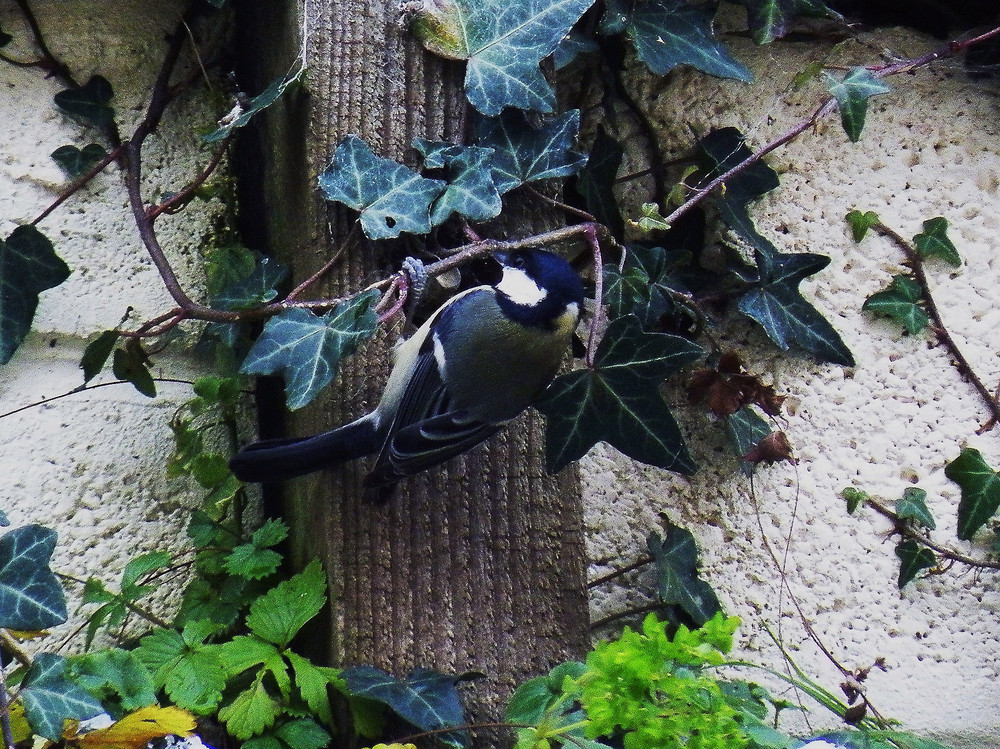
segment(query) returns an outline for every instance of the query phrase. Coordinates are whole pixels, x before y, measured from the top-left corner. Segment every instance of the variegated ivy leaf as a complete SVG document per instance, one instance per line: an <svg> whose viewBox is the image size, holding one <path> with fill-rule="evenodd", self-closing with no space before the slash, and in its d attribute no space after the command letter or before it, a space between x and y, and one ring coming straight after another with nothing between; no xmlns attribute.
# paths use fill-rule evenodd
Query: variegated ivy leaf
<svg viewBox="0 0 1000 749"><path fill-rule="evenodd" d="M891 89L863 66L850 69L841 82L827 74L828 88L837 100L841 115L843 128L852 142L858 142L865 122L869 97L888 93Z"/></svg>
<svg viewBox="0 0 1000 749"><path fill-rule="evenodd" d="M550 113L555 105L554 91L542 75L539 64L542 59L550 55L580 17L593 4L593 0L519 0L424 0L411 19L411 30L425 48L445 58L467 61L465 88L470 103L485 116L496 116L507 106Z"/></svg>
<svg viewBox="0 0 1000 749"><path fill-rule="evenodd" d="M390 159L378 157L366 143L355 135L347 135L338 144L330 164L319 178L319 185L326 199L344 204L360 212L360 221L365 234L372 239L396 238L403 232L425 234L431 231L430 209L432 204L445 189L446 183L440 180L426 179L405 166Z"/></svg>
<svg viewBox="0 0 1000 749"><path fill-rule="evenodd" d="M463 146L418 138L413 141L414 148L424 156L424 165L429 168L446 168L448 183L446 189L435 201L431 210L431 222L433 226L439 226L449 219L454 212L474 221L486 221L500 214L502 207L502 200L495 184L492 165L493 149L476 146Z"/></svg>

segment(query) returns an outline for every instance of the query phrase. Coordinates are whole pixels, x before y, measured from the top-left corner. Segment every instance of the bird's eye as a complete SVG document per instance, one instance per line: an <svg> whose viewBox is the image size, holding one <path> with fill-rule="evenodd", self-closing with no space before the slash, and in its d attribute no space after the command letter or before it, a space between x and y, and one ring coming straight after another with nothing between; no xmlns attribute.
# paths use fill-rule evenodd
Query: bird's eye
<svg viewBox="0 0 1000 749"><path fill-rule="evenodd" d="M516 268L521 269L525 268L526 264L526 258L522 255L514 255L511 259L511 263L512 267Z"/></svg>

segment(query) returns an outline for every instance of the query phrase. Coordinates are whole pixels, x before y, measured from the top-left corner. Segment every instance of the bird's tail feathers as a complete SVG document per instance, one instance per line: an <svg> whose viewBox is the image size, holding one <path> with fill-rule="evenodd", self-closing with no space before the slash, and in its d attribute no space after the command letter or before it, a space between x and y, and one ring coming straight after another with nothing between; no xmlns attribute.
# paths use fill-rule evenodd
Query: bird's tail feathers
<svg viewBox="0 0 1000 749"><path fill-rule="evenodd" d="M382 446L374 421L369 415L336 429L313 437L298 437L263 440L248 445L230 460L229 467L239 480L246 482L269 483L279 482L343 463L375 452Z"/></svg>

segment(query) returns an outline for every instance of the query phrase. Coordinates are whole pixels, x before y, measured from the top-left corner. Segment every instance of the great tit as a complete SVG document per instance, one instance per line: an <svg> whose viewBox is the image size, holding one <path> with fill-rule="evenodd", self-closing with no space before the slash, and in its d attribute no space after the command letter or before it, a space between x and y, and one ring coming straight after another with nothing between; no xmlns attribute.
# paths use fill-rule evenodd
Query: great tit
<svg viewBox="0 0 1000 749"><path fill-rule="evenodd" d="M481 442L532 404L553 379L569 346L583 304L583 285L565 259L544 250L528 250L498 257L502 267L502 278L493 286L477 286L455 295L431 315L411 337L396 346L393 368L376 409L352 422L314 437L264 440L248 445L230 461L230 468L241 481L266 483L282 481L377 452L376 463L363 482L371 499L377 502L389 499L398 481L459 455Z"/></svg>

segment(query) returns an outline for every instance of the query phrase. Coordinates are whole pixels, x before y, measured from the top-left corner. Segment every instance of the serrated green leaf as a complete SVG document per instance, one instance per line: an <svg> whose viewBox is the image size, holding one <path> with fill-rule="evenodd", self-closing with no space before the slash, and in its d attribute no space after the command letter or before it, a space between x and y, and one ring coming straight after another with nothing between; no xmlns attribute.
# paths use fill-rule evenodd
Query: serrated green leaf
<svg viewBox="0 0 1000 749"><path fill-rule="evenodd" d="M785 351L793 347L803 350L824 361L845 366L854 366L854 358L833 326L800 293L798 286L801 281L826 267L830 261L828 257L810 253L788 254L781 253L768 258L758 251L758 265L762 267L762 280L746 292L737 303L739 311L761 325L772 341Z"/></svg>
<svg viewBox="0 0 1000 749"><path fill-rule="evenodd" d="M81 149L74 145L66 145L56 149L50 156L71 179L76 179L87 172L108 155L106 151L100 144L92 143Z"/></svg>
<svg viewBox="0 0 1000 749"><path fill-rule="evenodd" d="M960 486L961 496L958 509L958 537L963 540L968 540L1000 509L1000 475L988 466L979 451L973 448L963 448L959 456L945 467L945 475Z"/></svg>
<svg viewBox="0 0 1000 749"><path fill-rule="evenodd" d="M156 703L156 693L150 673L132 652L117 648L110 648L70 658L69 663L72 679L92 694L100 697L103 703L113 700L120 708L122 712L129 712Z"/></svg>
<svg viewBox="0 0 1000 749"><path fill-rule="evenodd" d="M260 548L265 548L276 545L286 539L288 535L288 527L282 520L276 519L268 519L252 534L252 541L254 545Z"/></svg>
<svg viewBox="0 0 1000 749"><path fill-rule="evenodd" d="M341 674L350 694L382 703L404 720L423 732L465 724L464 716L456 687L457 678L425 669L415 669L404 679L399 679L379 669L367 665L343 670ZM437 738L450 746L461 749L467 745L467 735L463 730L450 733L438 734Z"/></svg>
<svg viewBox="0 0 1000 749"><path fill-rule="evenodd" d="M530 126L524 114L512 109L495 118L480 118L476 129L477 145L493 149L493 177L498 193L503 194L525 183L571 175L580 170L586 162L586 156L571 150L576 141L580 122L580 110L572 110L551 119L537 129Z"/></svg>
<svg viewBox="0 0 1000 749"><path fill-rule="evenodd" d="M476 109L487 116L496 116L506 107L551 112L555 103L554 91L542 75L539 65L542 59L550 55L575 23L592 4L594 0L523 0L514 4L503 0L437 0L432 3L424 3L411 19L411 31L426 49L446 58L467 61L465 88L467 98Z"/></svg>
<svg viewBox="0 0 1000 749"><path fill-rule="evenodd" d="M735 457L739 459L746 455L772 432L771 425L750 406L744 406L739 410L725 417L726 434ZM747 475L753 474L754 464L740 460L740 469Z"/></svg>
<svg viewBox="0 0 1000 749"><path fill-rule="evenodd" d="M226 724L227 731L238 740L244 741L273 725L281 710L281 704L269 694L263 683L262 676L258 677L248 689L240 693L230 702L219 710L217 717Z"/></svg>
<svg viewBox="0 0 1000 749"><path fill-rule="evenodd" d="M715 39L712 32L712 11L689 5L682 0L652 0L642 3L627 3L623 0L607 0L607 12L601 23L601 33L608 34L626 32L633 42L638 56L653 73L663 75L679 65L689 65L711 75L749 82L754 78L749 70L733 58L726 48Z"/></svg>
<svg viewBox="0 0 1000 749"><path fill-rule="evenodd" d="M261 257L255 261L248 275L241 279L234 279L228 282L224 288L211 298L211 306L217 309L228 310L240 310L253 308L273 301L278 295L277 289L289 275L290 269L270 258ZM231 269L230 273L234 273L242 267Z"/></svg>
<svg viewBox="0 0 1000 749"><path fill-rule="evenodd" d="M270 106L282 96L289 86L298 80L302 73L301 70L292 75L277 78L270 83L264 91L251 99L245 108L238 105L219 123L219 127L202 138L205 143L217 142L224 139L234 130L245 126L257 114Z"/></svg>
<svg viewBox="0 0 1000 749"><path fill-rule="evenodd" d="M914 579L921 570L934 567L937 563L936 557L932 550L912 540L904 540L896 546L895 552L900 561L900 567L897 584L901 590L907 583Z"/></svg>
<svg viewBox="0 0 1000 749"><path fill-rule="evenodd" d="M262 579L274 573L282 562L282 556L273 550L261 548L251 543L238 546L226 557L225 566L226 571L233 575L237 575L250 579Z"/></svg>
<svg viewBox="0 0 1000 749"><path fill-rule="evenodd" d="M862 65L851 69L840 82L827 73L828 89L837 100L841 115L842 125L852 143L858 141L865 123L869 97L888 93L891 89Z"/></svg>
<svg viewBox="0 0 1000 749"><path fill-rule="evenodd" d="M212 489L225 483L231 474L228 465L227 459L219 453L213 453L201 452L192 459L190 466L191 475L199 485L206 489Z"/></svg>
<svg viewBox="0 0 1000 749"><path fill-rule="evenodd" d="M186 623L182 632L171 629L159 629L142 638L135 654L153 676L153 681L157 688L164 688L174 704L201 715L206 715L214 712L222 698L222 691L226 683L226 675L218 654L218 646L204 644L204 639L218 627L214 622L199 621Z"/></svg>
<svg viewBox="0 0 1000 749"><path fill-rule="evenodd" d="M326 602L326 577L321 564L314 559L304 570L270 590L252 604L246 622L251 631L260 637L281 647L286 646L304 624L315 616Z"/></svg>
<svg viewBox="0 0 1000 749"><path fill-rule="evenodd" d="M657 568L657 591L660 598L665 604L677 605L692 619L696 628L701 626L722 610L716 594L710 585L698 577L698 550L693 535L687 530L674 525L668 521L665 525L663 538L652 532L647 539L647 546Z"/></svg>
<svg viewBox="0 0 1000 749"><path fill-rule="evenodd" d="M242 611L250 602L247 592L248 580L237 577L227 577L217 588L202 578L196 578L189 583L185 590L181 605L174 622L175 626L183 626L191 621L206 620L227 628L233 625Z"/></svg>
<svg viewBox="0 0 1000 749"><path fill-rule="evenodd" d="M115 349L112 361L112 371L115 377L121 380L130 382L138 392L150 398L155 397L156 393L155 383L149 368L147 357L138 346L127 346Z"/></svg>
<svg viewBox="0 0 1000 749"><path fill-rule="evenodd" d="M447 170L447 187L434 202L431 211L430 218L432 226L439 226L456 213L473 221L485 221L501 214L502 201L494 180L492 163L494 150L478 146L454 146L448 149L433 151L432 163L439 159Z"/></svg>
<svg viewBox="0 0 1000 749"><path fill-rule="evenodd" d="M7 363L28 333L37 307L39 294L62 283L70 274L69 268L55 252L51 243L34 225L17 226L5 241L0 241L0 364Z"/></svg>
<svg viewBox="0 0 1000 749"><path fill-rule="evenodd" d="M8 531L0 538L0 628L33 631L42 630L65 622L67 618L65 595L57 579L49 567L50 560L57 538L56 532L43 526L31 524Z"/></svg>
<svg viewBox="0 0 1000 749"><path fill-rule="evenodd" d="M864 238L869 230L881 223L880 218L874 211L868 211L864 213L857 210L852 210L845 216L851 227L853 238L855 242L861 242Z"/></svg>
<svg viewBox="0 0 1000 749"><path fill-rule="evenodd" d="M292 667L296 685L302 698L316 716L327 725L333 728L334 722L328 692L328 686L337 683L340 678L340 670L328 667L316 666L307 659L288 649L285 655Z"/></svg>
<svg viewBox="0 0 1000 749"><path fill-rule="evenodd" d="M35 658L22 683L19 695L23 703L28 722L37 734L53 741L61 740L64 720L70 719L81 720L90 718L103 712L103 706L78 686L66 678L66 659L50 653L39 653Z"/></svg>
<svg viewBox="0 0 1000 749"><path fill-rule="evenodd" d="M947 235L948 221L942 217L936 217L923 222L923 232L914 236L913 241L918 252L922 258L939 257L953 267L961 267L962 261L956 248Z"/></svg>
<svg viewBox="0 0 1000 749"><path fill-rule="evenodd" d="M915 335L926 329L930 318L921 305L923 300L923 292L918 282L906 275L895 275L888 287L869 296L863 304L862 309L881 316L888 317L900 323L910 335Z"/></svg>
<svg viewBox="0 0 1000 749"><path fill-rule="evenodd" d="M605 441L636 460L685 474L693 474L695 467L676 422L659 392L659 386L668 375L703 355L701 348L680 336L643 332L637 317L630 315L611 322L597 351L594 368L572 372L556 379L536 406L547 417L546 452L549 469L554 472L585 454L596 442Z"/></svg>
<svg viewBox="0 0 1000 749"><path fill-rule="evenodd" d="M276 728L275 735L291 749L322 749L331 743L331 735L315 721L309 718L301 718L287 722Z"/></svg>
<svg viewBox="0 0 1000 749"><path fill-rule="evenodd" d="M624 222L613 190L618 171L625 153L621 145L607 134L603 126L599 126L595 140L585 165L577 177L575 188L583 198L586 209L618 239L622 240L624 236Z"/></svg>
<svg viewBox="0 0 1000 749"><path fill-rule="evenodd" d="M366 143L355 135L347 135L339 142L329 166L319 177L319 186L327 200L342 203L360 212L360 221L365 234L371 239L386 239L399 237L402 232L425 234L431 231L430 212L431 205L446 188L446 183L440 180L426 179L405 166L390 159L378 157Z"/></svg>
<svg viewBox="0 0 1000 749"><path fill-rule="evenodd" d="M931 530L937 528L933 517L926 504L926 491L916 487L909 487L904 490L902 497L896 503L896 513L902 520L910 520Z"/></svg>
<svg viewBox="0 0 1000 749"><path fill-rule="evenodd" d="M116 331L108 330L103 332L86 346L80 365L84 372L84 383L88 382L100 373L120 337Z"/></svg>
<svg viewBox="0 0 1000 749"><path fill-rule="evenodd" d="M246 374L282 374L285 381L286 403L293 410L303 407L313 399L336 375L340 360L354 351L361 342L371 336L377 326L377 318L371 307L380 296L378 290L372 290L338 305L321 317L301 308L291 308L268 320L262 333L246 356L240 371Z"/></svg>
<svg viewBox="0 0 1000 749"><path fill-rule="evenodd" d="M110 83L103 76L93 75L84 86L62 90L54 95L54 103L64 112L89 124L99 127L104 127L111 124L114 118L114 110L108 103L113 96L113 90Z"/></svg>
<svg viewBox="0 0 1000 749"><path fill-rule="evenodd" d="M274 678L282 695L286 699L290 696L291 682L287 666L281 653L275 645L252 635L241 635L219 645L218 649L219 657L230 679L253 667L260 666Z"/></svg>

